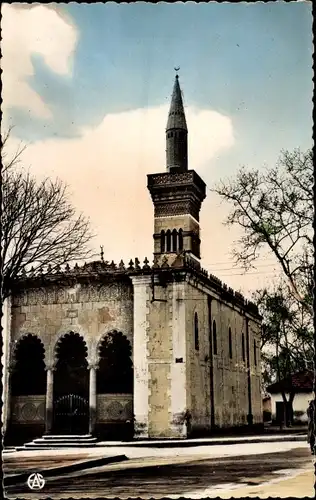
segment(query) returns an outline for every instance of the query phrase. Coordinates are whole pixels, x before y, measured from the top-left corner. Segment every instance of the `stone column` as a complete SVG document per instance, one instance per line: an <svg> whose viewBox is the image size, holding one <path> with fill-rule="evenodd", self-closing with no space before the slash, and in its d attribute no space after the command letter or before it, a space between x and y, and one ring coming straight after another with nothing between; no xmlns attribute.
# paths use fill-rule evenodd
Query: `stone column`
<svg viewBox="0 0 316 500"><path fill-rule="evenodd" d="M89 367L89 433L92 434L95 432L96 420L97 401L96 392L96 368L97 368L95 364L90 364Z"/></svg>
<svg viewBox="0 0 316 500"><path fill-rule="evenodd" d="M246 338L247 360L247 374L248 396L248 408L247 421L249 426L252 426L253 422L252 403L252 395L251 366L250 345L249 319L250 318L246 317Z"/></svg>
<svg viewBox="0 0 316 500"><path fill-rule="evenodd" d="M185 421L185 417L187 410L187 403L186 356L186 333L185 282L180 283L173 283L172 294L173 292L172 303L172 355L173 357L171 365L171 384L170 395L171 405L170 412L171 422L170 421L172 437L179 438L187 438L187 428Z"/></svg>
<svg viewBox="0 0 316 500"><path fill-rule="evenodd" d="M3 408L2 412L3 426L3 435L5 440L7 434L10 430L10 424L12 412L12 400L11 396L12 386L12 374L14 369L14 365L10 365L6 370L3 370Z"/></svg>
<svg viewBox="0 0 316 500"><path fill-rule="evenodd" d="M12 350L13 348L11 338L11 299L7 298L3 304L3 316L2 321L3 325L2 338L3 342L2 349L2 358L3 374L2 383L3 381L2 394L3 405L2 409L3 435L5 436L7 432L11 415L11 375L13 368L14 362L12 359Z"/></svg>
<svg viewBox="0 0 316 500"><path fill-rule="evenodd" d="M53 378L54 367L52 366L47 366L46 368L47 376L46 399L45 423L45 434L51 434L53 425L53 386L54 376Z"/></svg>
<svg viewBox="0 0 316 500"><path fill-rule="evenodd" d="M151 276L134 276L132 279L134 290L134 321L133 344L134 383L133 403L134 405L134 438L148 438L149 397L149 377L148 354L148 331L149 327L148 322Z"/></svg>

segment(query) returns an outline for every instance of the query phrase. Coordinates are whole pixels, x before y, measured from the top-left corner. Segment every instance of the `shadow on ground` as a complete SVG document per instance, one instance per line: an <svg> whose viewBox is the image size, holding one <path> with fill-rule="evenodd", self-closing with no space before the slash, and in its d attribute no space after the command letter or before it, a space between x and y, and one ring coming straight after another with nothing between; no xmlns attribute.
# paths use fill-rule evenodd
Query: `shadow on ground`
<svg viewBox="0 0 316 500"><path fill-rule="evenodd" d="M276 471L289 470L294 471L311 466L312 462L310 453L307 448L297 448L288 451L245 456L214 458L190 461L185 463L135 468L123 468L115 471L105 470L97 472L92 470L88 474L74 477L64 476L52 479L47 478L45 486L40 492L30 491L26 484L6 487L6 497L33 498L48 496L52 498L63 498L87 496L92 497L118 497L122 498L133 497L147 498L151 497L158 498L186 494L193 491L197 493L208 488L217 487L226 484L237 484L256 485L278 477Z"/></svg>

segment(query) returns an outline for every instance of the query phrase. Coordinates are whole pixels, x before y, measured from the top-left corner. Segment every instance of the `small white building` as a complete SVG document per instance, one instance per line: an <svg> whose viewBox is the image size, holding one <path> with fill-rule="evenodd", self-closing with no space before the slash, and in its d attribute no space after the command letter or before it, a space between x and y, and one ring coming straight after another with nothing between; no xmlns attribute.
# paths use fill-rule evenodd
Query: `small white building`
<svg viewBox="0 0 316 500"><path fill-rule="evenodd" d="M287 379L284 379L269 386L267 390L271 397L271 405L272 421L279 424L284 420L284 404L282 394L282 389L285 393L287 401L290 401L290 395L293 399L292 406L288 411L288 422L295 424L307 424L308 419L307 414L307 410L310 400L313 399L314 379L314 375L312 371L302 371L293 375Z"/></svg>

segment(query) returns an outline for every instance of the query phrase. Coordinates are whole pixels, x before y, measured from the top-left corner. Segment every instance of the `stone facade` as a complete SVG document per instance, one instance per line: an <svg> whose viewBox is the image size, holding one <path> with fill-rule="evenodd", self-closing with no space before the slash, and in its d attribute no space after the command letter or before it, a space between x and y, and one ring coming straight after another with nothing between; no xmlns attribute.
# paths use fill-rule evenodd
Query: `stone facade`
<svg viewBox="0 0 316 500"><path fill-rule="evenodd" d="M60 338L69 332L79 333L85 341L88 351L88 360L92 363L98 363L98 347L103 337L110 331L115 330L121 331L133 345L133 293L131 283L118 281L107 285L98 283L93 284L79 283L60 286L58 283L48 284L39 288L25 288L12 299L12 318L11 355L14 355L14 345L23 336L29 334L37 335L41 340L45 349L45 360L46 366L52 366L56 361L55 348Z"/></svg>
<svg viewBox="0 0 316 500"><path fill-rule="evenodd" d="M65 394L61 397L70 405L66 413L73 417L72 402L83 401L82 408L89 406L89 432L97 434L106 428L110 434L115 425L120 432L126 424L136 438L185 438L192 435L213 433L217 429L258 425L262 423L262 409L260 369L260 345L261 319L256 306L201 268L199 212L205 195L205 184L195 171L187 169L187 154L182 139L187 133L179 83L176 79L167 132L167 147L173 147L166 173L148 175L148 187L155 207L154 226L154 261L152 266L146 258L142 265L137 258L126 266L122 261L118 264L100 261L79 267L41 271L35 275L32 271L13 284L12 290L7 369L14 373L18 348L25 339L40 338L46 371L46 394L11 394L10 377L5 400L5 428L25 424L35 432L52 432L54 428L54 409L59 402L54 391L56 374L62 340L66 338L83 342L84 370L89 371L88 382L82 374L82 387L86 387L86 400L79 394ZM107 352L112 352L112 362L104 355L100 358L100 348L105 338L112 342L112 332L117 332L124 340L126 367L132 360L132 392L127 393L123 378L120 386L117 381L125 367L117 368L122 351L113 354L113 345ZM101 373L112 383L112 392L98 390L97 380ZM74 375L64 367L65 383ZM73 352L67 353L71 362Z"/></svg>
<svg viewBox="0 0 316 500"><path fill-rule="evenodd" d="M126 336L131 343L134 374L134 394L96 394L96 424L109 425L134 421L134 435L138 438L168 438L210 433L215 429L249 425L249 413L253 424L261 424L262 418L260 379L260 351L254 352L254 340L260 346L260 318L255 307L215 278L193 268L190 260L183 258L181 267L144 266L136 270L135 266L109 283L95 276L87 282L78 274L77 283L61 284L60 277L46 282L41 277L41 287L36 287L33 279L27 286L25 282L12 298L11 319L10 364L14 365L15 346L28 334L37 335L44 345L46 368L54 367L56 360L56 347L60 338L71 331L80 334L86 343L88 363L98 369L98 346L108 331L119 330ZM11 423L45 423L45 395L39 396L16 396L11 399ZM214 321L216 325L216 353L214 342Z"/></svg>
<svg viewBox="0 0 316 500"><path fill-rule="evenodd" d="M253 350L249 348L250 378L248 374L246 340L244 358L241 349L241 335L246 339L248 323L249 346L253 345L255 341L260 346L260 318L248 308L246 303L243 307L222 297L224 290L214 291L207 279L199 280L196 274L178 269L171 271L167 278L169 283L159 281L162 271L155 272L154 299L150 299L153 295L153 288L148 279L144 281L137 300L143 300L141 311L143 318L142 323L145 341L142 345L143 353L142 360L147 369L140 375L143 394L145 394L141 415L142 437L186 437L188 430L185 424L185 413L191 416L189 432L208 432L212 430L211 412L214 412L213 427L223 428L247 425L249 412L253 415L253 424L259 424L262 420L260 376L260 354L257 350L255 364ZM211 356L212 326L215 320L217 327L217 353ZM195 314L198 319L198 350L195 345ZM232 359L229 354L229 327L232 335ZM212 382L213 384L213 410L211 398ZM138 398L136 384L134 398Z"/></svg>

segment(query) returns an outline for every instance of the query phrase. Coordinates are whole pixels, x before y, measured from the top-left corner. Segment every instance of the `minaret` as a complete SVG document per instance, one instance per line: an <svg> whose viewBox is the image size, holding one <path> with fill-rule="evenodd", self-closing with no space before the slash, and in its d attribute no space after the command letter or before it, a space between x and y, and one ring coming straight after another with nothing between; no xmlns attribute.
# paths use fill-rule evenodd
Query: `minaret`
<svg viewBox="0 0 316 500"><path fill-rule="evenodd" d="M188 165L187 127L181 91L179 83L179 77L176 75L170 107L166 131L166 156L167 170L168 172L187 171Z"/></svg>
<svg viewBox="0 0 316 500"><path fill-rule="evenodd" d="M199 214L202 202L206 195L206 187L204 182L194 170L188 170L187 138L188 132L178 74L176 75L166 129L166 168L167 172L148 175L148 186L154 205L154 256L160 265L167 262L171 266L179 262L178 255L185 253L191 257L197 267L200 265L200 235Z"/></svg>

